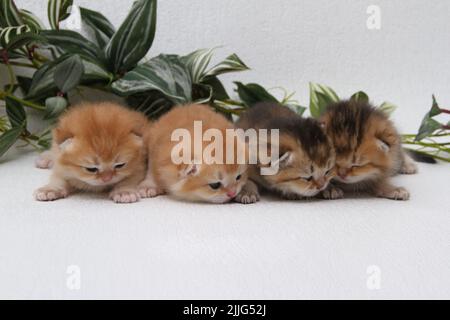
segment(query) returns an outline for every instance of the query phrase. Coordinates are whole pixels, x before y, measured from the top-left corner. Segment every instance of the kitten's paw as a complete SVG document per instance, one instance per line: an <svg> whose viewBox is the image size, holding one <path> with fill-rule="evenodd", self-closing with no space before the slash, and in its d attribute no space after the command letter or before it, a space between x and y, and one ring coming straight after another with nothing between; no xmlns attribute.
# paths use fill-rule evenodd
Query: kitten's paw
<svg viewBox="0 0 450 320"><path fill-rule="evenodd" d="M41 201L51 201L67 197L68 196L68 192L64 189L60 189L46 186L47 187L42 187L38 189L34 192L34 196L36 200Z"/></svg>
<svg viewBox="0 0 450 320"><path fill-rule="evenodd" d="M287 200L297 201L298 200L303 200L307 199L307 198L301 195L293 193L289 193L287 194L283 194L282 197Z"/></svg>
<svg viewBox="0 0 450 320"><path fill-rule="evenodd" d="M260 197L258 192L253 192L242 190L234 199L235 202L238 202L244 204L249 204L258 202L260 199Z"/></svg>
<svg viewBox="0 0 450 320"><path fill-rule="evenodd" d="M324 199L331 200L340 199L344 197L344 193L343 190L334 186L329 186L328 188L321 192Z"/></svg>
<svg viewBox="0 0 450 320"><path fill-rule="evenodd" d="M400 169L400 173L403 174L414 174L418 172L418 169L416 164L412 160L410 161L404 161Z"/></svg>
<svg viewBox="0 0 450 320"><path fill-rule="evenodd" d="M402 187L398 187L386 192L382 192L377 195L380 197L382 197L394 200L408 200L410 196L409 192L404 188Z"/></svg>
<svg viewBox="0 0 450 320"><path fill-rule="evenodd" d="M143 186L139 186L138 190L139 194L142 198L151 198L164 194L164 190L160 188L147 186L141 185Z"/></svg>
<svg viewBox="0 0 450 320"><path fill-rule="evenodd" d="M53 166L53 162L51 154L49 151L46 151L41 154L35 159L35 165L37 168L44 169L48 169L52 167Z"/></svg>
<svg viewBox="0 0 450 320"><path fill-rule="evenodd" d="M140 197L138 193L134 191L131 191L120 190L116 191L112 191L110 194L110 197L114 202L119 203L131 203L139 201Z"/></svg>

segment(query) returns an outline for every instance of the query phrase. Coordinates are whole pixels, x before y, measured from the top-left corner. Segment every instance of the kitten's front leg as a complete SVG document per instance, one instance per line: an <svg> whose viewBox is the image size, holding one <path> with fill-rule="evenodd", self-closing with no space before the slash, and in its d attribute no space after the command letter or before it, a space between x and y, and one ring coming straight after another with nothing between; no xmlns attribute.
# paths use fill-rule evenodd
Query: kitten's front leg
<svg viewBox="0 0 450 320"><path fill-rule="evenodd" d="M54 156L52 150L47 150L38 155L38 156L35 160L35 165L37 168L44 169L50 169L53 165L53 158Z"/></svg>
<svg viewBox="0 0 450 320"><path fill-rule="evenodd" d="M246 204L254 203L260 200L260 196L259 194L257 185L252 181L248 179L246 183L243 187L239 193L234 199L234 201L241 203Z"/></svg>
<svg viewBox="0 0 450 320"><path fill-rule="evenodd" d="M402 167L401 165L400 172L402 174L414 174L418 172L418 170L417 166L415 162L409 155L404 152L403 151Z"/></svg>
<svg viewBox="0 0 450 320"><path fill-rule="evenodd" d="M137 188L139 181L143 178L138 176L133 176L123 180L115 185L109 196L114 202L119 203L133 203L139 201L140 196Z"/></svg>
<svg viewBox="0 0 450 320"><path fill-rule="evenodd" d="M343 190L335 186L331 183L330 183L327 188L323 191L322 190L321 194L324 199L331 200L340 199L344 197L344 193Z"/></svg>
<svg viewBox="0 0 450 320"><path fill-rule="evenodd" d="M63 179L58 177L54 174L51 175L50 181L47 185L37 189L34 193L35 199L39 201L51 201L67 197L70 192L70 188L67 182Z"/></svg>
<svg viewBox="0 0 450 320"><path fill-rule="evenodd" d="M393 186L390 182L386 181L384 181L375 187L375 195L379 197L395 200L408 200L410 196L409 192L404 188L402 187L397 187Z"/></svg>
<svg viewBox="0 0 450 320"><path fill-rule="evenodd" d="M138 187L138 191L139 193L142 198L151 198L165 193L163 189L158 187L153 175L150 161L149 159L147 173L145 179L140 183Z"/></svg>

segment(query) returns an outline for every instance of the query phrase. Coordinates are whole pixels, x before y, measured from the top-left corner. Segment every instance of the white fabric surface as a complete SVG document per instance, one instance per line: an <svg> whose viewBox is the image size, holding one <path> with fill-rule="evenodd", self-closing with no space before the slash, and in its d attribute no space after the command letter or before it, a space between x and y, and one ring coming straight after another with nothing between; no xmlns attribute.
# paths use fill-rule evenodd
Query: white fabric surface
<svg viewBox="0 0 450 320"><path fill-rule="evenodd" d="M350 298L450 298L450 218L449 165L421 165L419 175L395 177L395 182L407 187L411 193L411 201L401 202L372 198L352 198L334 201L293 202L264 197L260 203L252 205L231 204L217 205L183 203L163 197L144 200L134 204L114 204L103 195L78 195L51 203L39 203L32 199L32 191L46 182L49 172L32 167L35 154L28 154L0 164L0 298L154 298L251 299ZM74 264L80 268L80 290L70 290L67 286L67 267ZM369 290L366 284L368 277L367 268L373 264L380 268L380 290Z"/></svg>

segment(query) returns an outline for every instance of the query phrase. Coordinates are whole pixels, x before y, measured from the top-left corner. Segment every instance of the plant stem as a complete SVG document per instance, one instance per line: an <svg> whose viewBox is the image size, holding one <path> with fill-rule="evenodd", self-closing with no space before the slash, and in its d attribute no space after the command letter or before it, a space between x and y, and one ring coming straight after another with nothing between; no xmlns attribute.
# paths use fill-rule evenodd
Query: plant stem
<svg viewBox="0 0 450 320"><path fill-rule="evenodd" d="M425 155L431 156L436 159L447 162L450 162L450 158L447 158L443 157L433 154L427 153L429 152L420 151L415 149L405 148L405 149L409 150Z"/></svg>
<svg viewBox="0 0 450 320"><path fill-rule="evenodd" d="M6 65L8 72L10 83L10 87L7 91L6 93L7 95L11 94L14 90L15 78L15 76L10 63L7 63Z"/></svg>
<svg viewBox="0 0 450 320"><path fill-rule="evenodd" d="M12 94L6 92L4 93L3 93L5 97L8 97L26 106L36 110L43 111L46 109L45 106L39 105L34 103L17 97ZM0 93L1 95L1 91Z"/></svg>

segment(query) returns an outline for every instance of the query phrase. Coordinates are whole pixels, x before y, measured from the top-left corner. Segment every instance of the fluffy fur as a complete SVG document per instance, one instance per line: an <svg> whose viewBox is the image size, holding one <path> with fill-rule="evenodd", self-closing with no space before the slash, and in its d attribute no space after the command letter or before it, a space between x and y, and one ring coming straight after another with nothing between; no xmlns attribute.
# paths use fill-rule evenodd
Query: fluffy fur
<svg viewBox="0 0 450 320"><path fill-rule="evenodd" d="M75 190L79 190L95 192L110 191L110 198L116 202L136 202L139 198L136 186L144 179L146 165L143 135L148 122L144 115L121 106L110 103L99 103L74 106L60 118L56 127L53 131L53 139L51 151L45 153L35 162L38 167L52 167L52 173L49 183L35 191L35 198L40 201L54 200L65 197Z"/></svg>
<svg viewBox="0 0 450 320"><path fill-rule="evenodd" d="M380 197L399 200L406 200L410 197L408 191L401 187L395 187L389 181L389 177L398 173L412 174L418 170L412 159L403 152L401 145L401 139L393 124L384 113L366 103L357 102L350 100L329 106L321 119L329 136L333 142L336 152L336 163L337 175L335 179L338 185L346 189L362 191L368 191Z"/></svg>
<svg viewBox="0 0 450 320"><path fill-rule="evenodd" d="M208 159L195 159L202 160L202 164L195 164L192 157L192 163L184 164L175 164L171 157L172 148L179 142L171 140L172 132L176 129L184 128L190 132L192 149L194 141L194 121L202 121L203 132L211 128L219 129L223 136L224 160L226 156L225 137L225 130L234 126L223 116L213 111L206 105L186 105L176 107L164 115L152 126L148 132L149 169L145 180L141 184L139 189L141 197L153 197L163 193L168 193L176 198L191 201L218 203L224 203L233 199L240 191L247 178L246 164L207 164ZM210 142L202 142L203 148Z"/></svg>
<svg viewBox="0 0 450 320"><path fill-rule="evenodd" d="M249 170L250 180L236 199L242 202L255 202L260 198L255 182L264 188L275 191L289 199L296 199L315 196L326 188L329 182L334 175L334 150L328 138L316 120L303 118L287 107L270 103L261 103L253 106L250 110L243 114L235 126L245 129L279 129L279 160L279 170L277 174L271 175L260 175L261 164L251 165ZM269 154L272 147L269 140L268 146ZM260 140L259 145L268 142Z"/></svg>

